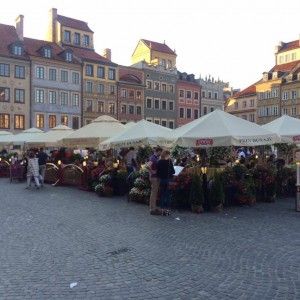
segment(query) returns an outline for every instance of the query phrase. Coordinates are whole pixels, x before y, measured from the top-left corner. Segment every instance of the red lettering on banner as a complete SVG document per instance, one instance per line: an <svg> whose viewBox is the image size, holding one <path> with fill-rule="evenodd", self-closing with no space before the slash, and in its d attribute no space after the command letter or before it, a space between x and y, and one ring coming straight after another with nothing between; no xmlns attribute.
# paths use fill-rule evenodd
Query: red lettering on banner
<svg viewBox="0 0 300 300"><path fill-rule="evenodd" d="M295 136L292 138L294 142L299 141L300 141L300 135L296 136Z"/></svg>
<svg viewBox="0 0 300 300"><path fill-rule="evenodd" d="M196 146L205 145L213 145L213 139L197 139L195 142Z"/></svg>

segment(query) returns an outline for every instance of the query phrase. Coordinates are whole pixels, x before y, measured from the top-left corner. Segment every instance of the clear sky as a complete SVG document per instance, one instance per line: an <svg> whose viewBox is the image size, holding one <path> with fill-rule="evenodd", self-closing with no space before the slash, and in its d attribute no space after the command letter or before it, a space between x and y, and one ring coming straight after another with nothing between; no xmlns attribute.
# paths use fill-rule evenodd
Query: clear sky
<svg viewBox="0 0 300 300"><path fill-rule="evenodd" d="M88 0L79 2L67 0L16 0L1 2L0 23L11 25L15 25L15 19L19 14L24 14L24 35L31 38L44 39L48 26L50 8L57 8L58 14L87 22L94 34L95 50L101 55L104 48L110 48L112 52L112 62L124 65L131 65L130 58L138 42L142 38L166 44L177 52L177 69L182 72L193 73L198 78L210 75L217 79L229 82L231 87L243 89L256 82L262 77L262 73L272 68L275 62L274 51L279 41L289 42L299 39L300 29L299 15L300 9L300 0L171 0L154 0L150 1L136 0Z"/></svg>

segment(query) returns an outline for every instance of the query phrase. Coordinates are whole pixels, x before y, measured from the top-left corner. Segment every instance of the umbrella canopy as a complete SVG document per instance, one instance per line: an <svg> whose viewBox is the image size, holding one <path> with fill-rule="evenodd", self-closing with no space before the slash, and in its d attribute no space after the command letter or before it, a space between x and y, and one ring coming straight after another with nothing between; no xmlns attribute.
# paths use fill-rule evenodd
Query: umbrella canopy
<svg viewBox="0 0 300 300"><path fill-rule="evenodd" d="M275 133L279 136L280 140L280 143L300 143L300 119L299 119L286 115L281 116L281 117L274 120L262 126L264 128Z"/></svg>
<svg viewBox="0 0 300 300"><path fill-rule="evenodd" d="M5 131L0 131L0 145L9 145L10 143L10 141L13 135L11 132Z"/></svg>
<svg viewBox="0 0 300 300"><path fill-rule="evenodd" d="M135 146L139 146L146 145L155 146L159 145L162 146L169 147L173 145L174 139L170 139L169 137L173 130L156 124L145 120L141 120L117 136L100 143L99 148L105 150L112 148L117 148Z"/></svg>
<svg viewBox="0 0 300 300"><path fill-rule="evenodd" d="M229 146L233 145L238 146L254 146L272 144L276 143L278 140L278 135L254 123L245 120L220 110L216 110L202 117L180 127L174 130L173 134L176 138L176 144L180 146L189 147L210 147Z"/></svg>
<svg viewBox="0 0 300 300"><path fill-rule="evenodd" d="M58 125L47 132L43 134L33 138L31 141L27 142L28 146L31 147L60 147L62 144L62 140L63 138L69 136L72 132L73 134L74 130L67 126L63 125Z"/></svg>
<svg viewBox="0 0 300 300"><path fill-rule="evenodd" d="M22 145L25 143L30 141L40 135L44 134L44 131L41 130L33 127L32 128L25 130L18 134L11 136L11 138L10 142L14 145Z"/></svg>
<svg viewBox="0 0 300 300"><path fill-rule="evenodd" d="M68 136L63 138L62 142L63 146L71 147L76 148L89 147L93 147L97 148L99 145L99 143L109 138L117 135L124 131L127 128L117 120L109 116L100 116L91 123L77 130Z"/></svg>
<svg viewBox="0 0 300 300"><path fill-rule="evenodd" d="M10 135L12 135L12 133L7 131L0 131L0 136L4 136L5 134L5 136Z"/></svg>

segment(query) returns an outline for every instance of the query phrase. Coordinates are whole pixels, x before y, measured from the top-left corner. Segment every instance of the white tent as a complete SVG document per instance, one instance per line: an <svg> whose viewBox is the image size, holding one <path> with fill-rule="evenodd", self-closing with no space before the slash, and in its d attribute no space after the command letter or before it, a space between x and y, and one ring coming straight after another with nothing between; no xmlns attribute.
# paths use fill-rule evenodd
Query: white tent
<svg viewBox="0 0 300 300"><path fill-rule="evenodd" d="M9 145L11 139L13 135L11 132L5 131L0 131L0 145Z"/></svg>
<svg viewBox="0 0 300 300"><path fill-rule="evenodd" d="M189 147L208 147L229 146L233 145L238 146L254 146L272 144L278 142L278 135L256 124L255 124L220 110L216 110L202 117L180 127L174 130L173 134L176 139L176 144L180 146Z"/></svg>
<svg viewBox="0 0 300 300"><path fill-rule="evenodd" d="M275 133L279 136L280 140L279 142L282 143L292 143L299 144L300 142L300 119L295 118L287 115L284 115L264 125L262 125L262 127L270 131Z"/></svg>
<svg viewBox="0 0 300 300"><path fill-rule="evenodd" d="M162 146L169 147L173 145L174 139L170 139L169 137L173 130L156 124L145 120L141 120L117 136L100 143L99 148L105 150L112 148L118 148L134 146L139 146L146 145L155 146L159 145Z"/></svg>
<svg viewBox="0 0 300 300"><path fill-rule="evenodd" d="M27 142L28 147L60 147L62 144L62 139L68 136L72 133L74 132L74 130L67 126L63 125L58 125L47 132L43 134L33 138L31 141Z"/></svg>
<svg viewBox="0 0 300 300"><path fill-rule="evenodd" d="M37 136L45 134L43 133L45 132L41 130L33 127L32 128L25 130L18 134L12 136L10 142L14 145L22 145L27 142L31 141L32 139L37 137Z"/></svg>
<svg viewBox="0 0 300 300"><path fill-rule="evenodd" d="M91 123L77 130L68 136L63 138L62 142L63 146L77 148L93 147L97 148L99 145L99 143L109 138L117 135L124 131L127 128L117 120L109 116L100 116Z"/></svg>

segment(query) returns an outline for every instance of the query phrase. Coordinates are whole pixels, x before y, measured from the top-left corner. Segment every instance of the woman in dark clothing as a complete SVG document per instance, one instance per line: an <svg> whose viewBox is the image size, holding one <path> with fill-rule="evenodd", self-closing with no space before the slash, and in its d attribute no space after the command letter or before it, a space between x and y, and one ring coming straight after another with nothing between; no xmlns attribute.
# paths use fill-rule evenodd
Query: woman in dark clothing
<svg viewBox="0 0 300 300"><path fill-rule="evenodd" d="M161 158L158 162L157 167L157 175L160 180L160 196L161 214L164 215L170 215L171 203L171 192L168 188L168 184L172 179L173 175L175 171L172 161L170 158L170 151L166 150L161 153Z"/></svg>

